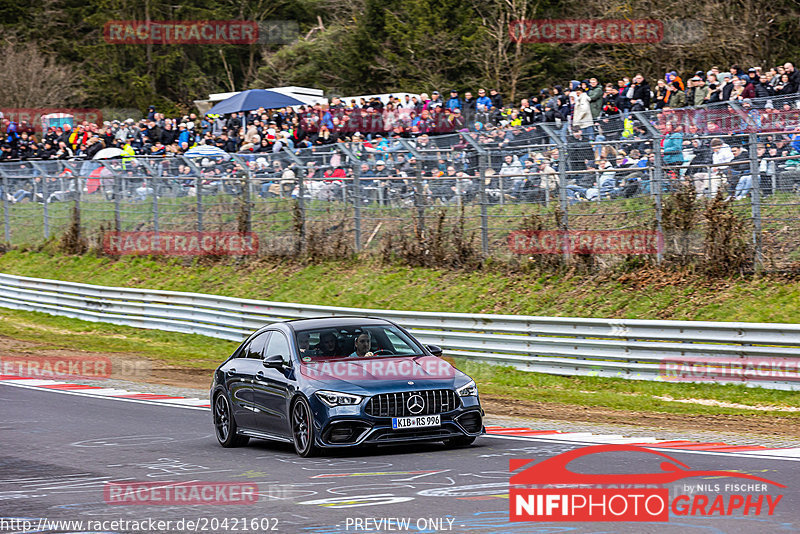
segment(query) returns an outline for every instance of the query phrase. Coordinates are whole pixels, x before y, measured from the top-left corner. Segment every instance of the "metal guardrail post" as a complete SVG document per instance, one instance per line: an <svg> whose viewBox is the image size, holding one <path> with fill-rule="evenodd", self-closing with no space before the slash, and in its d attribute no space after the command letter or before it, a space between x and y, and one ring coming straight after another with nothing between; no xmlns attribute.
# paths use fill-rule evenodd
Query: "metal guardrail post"
<svg viewBox="0 0 800 534"><path fill-rule="evenodd" d="M564 236L562 245L563 249L563 257L565 262L569 261L570 254L568 233L569 229L567 188L567 176L568 156L566 144L552 128L549 124L540 124L539 126L545 131L558 148L559 158L558 166L559 184L559 200L561 211L561 230Z"/></svg>
<svg viewBox="0 0 800 534"><path fill-rule="evenodd" d="M753 222L754 270L759 273L763 267L762 232L761 207L761 184L757 151L758 140L756 132L751 132L748 137L749 145L748 144L751 182L751 210Z"/></svg>
<svg viewBox="0 0 800 534"><path fill-rule="evenodd" d="M399 139L401 143L416 159L415 172L415 205L417 209L417 215L420 233L425 231L425 198L423 193L422 174L422 155L407 139Z"/></svg>
<svg viewBox="0 0 800 534"><path fill-rule="evenodd" d="M482 253L487 257L489 253L488 228L488 210L485 183L486 170L488 166L487 155L487 150L483 147L468 133L461 133L460 136L478 152L479 160L479 192L481 215L481 231Z"/></svg>
<svg viewBox="0 0 800 534"><path fill-rule="evenodd" d="M358 159L353 151L342 142L334 146L338 150L345 156L349 158L353 171L353 181L354 225L354 245L356 254L361 251L361 236L362 232L361 223L361 206L363 201L360 177L360 165Z"/></svg>
<svg viewBox="0 0 800 534"><path fill-rule="evenodd" d="M663 214L662 210L663 182L663 154L661 148L662 133L650 123L646 115L642 111L632 112L638 118L653 137L654 167L653 179L651 183L651 193L654 201L656 230L659 236L663 236ZM657 247L657 263L663 262L664 252L662 247Z"/></svg>

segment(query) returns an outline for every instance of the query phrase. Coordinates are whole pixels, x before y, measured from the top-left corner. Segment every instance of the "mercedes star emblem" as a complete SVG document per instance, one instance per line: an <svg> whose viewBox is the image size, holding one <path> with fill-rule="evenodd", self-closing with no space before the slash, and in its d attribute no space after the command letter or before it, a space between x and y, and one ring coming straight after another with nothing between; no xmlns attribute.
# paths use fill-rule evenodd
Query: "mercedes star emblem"
<svg viewBox="0 0 800 534"><path fill-rule="evenodd" d="M415 394L410 396L407 402L407 407L410 413L416 415L422 412L424 408L424 400L419 394Z"/></svg>

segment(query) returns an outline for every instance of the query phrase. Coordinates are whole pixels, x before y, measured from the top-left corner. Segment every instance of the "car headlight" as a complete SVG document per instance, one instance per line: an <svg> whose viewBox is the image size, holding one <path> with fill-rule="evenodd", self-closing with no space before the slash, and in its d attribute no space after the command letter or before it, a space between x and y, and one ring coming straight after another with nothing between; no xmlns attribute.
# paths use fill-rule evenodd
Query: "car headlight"
<svg viewBox="0 0 800 534"><path fill-rule="evenodd" d="M332 391L320 390L314 394L323 402L330 407L346 405L357 405L362 401L363 397L356 395Z"/></svg>
<svg viewBox="0 0 800 534"><path fill-rule="evenodd" d="M477 396L478 392L477 387L474 381L470 381L469 383L461 387L456 390L459 396L463 397L472 396Z"/></svg>

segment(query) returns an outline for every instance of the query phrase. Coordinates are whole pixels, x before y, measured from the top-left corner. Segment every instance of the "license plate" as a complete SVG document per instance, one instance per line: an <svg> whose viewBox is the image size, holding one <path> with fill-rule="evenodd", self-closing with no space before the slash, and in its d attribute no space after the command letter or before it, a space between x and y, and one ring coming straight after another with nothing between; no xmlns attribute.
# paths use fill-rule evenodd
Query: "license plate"
<svg viewBox="0 0 800 534"><path fill-rule="evenodd" d="M392 419L393 429L402 429L426 427L432 427L441 426L441 420L440 415L429 415L425 416L401 417Z"/></svg>

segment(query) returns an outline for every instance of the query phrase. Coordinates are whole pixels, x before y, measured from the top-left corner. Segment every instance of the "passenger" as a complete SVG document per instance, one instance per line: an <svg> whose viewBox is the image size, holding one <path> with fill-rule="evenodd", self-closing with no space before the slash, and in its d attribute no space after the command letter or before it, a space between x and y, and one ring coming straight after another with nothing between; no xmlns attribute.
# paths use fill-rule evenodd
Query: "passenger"
<svg viewBox="0 0 800 534"><path fill-rule="evenodd" d="M316 348L315 353L317 356L326 357L333 357L337 356L338 340L336 336L333 332L328 331L321 334L320 337L320 341Z"/></svg>
<svg viewBox="0 0 800 534"><path fill-rule="evenodd" d="M348 357L369 357L374 354L370 351L372 340L371 334L367 331L363 331L355 340L355 351Z"/></svg>

